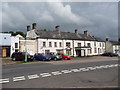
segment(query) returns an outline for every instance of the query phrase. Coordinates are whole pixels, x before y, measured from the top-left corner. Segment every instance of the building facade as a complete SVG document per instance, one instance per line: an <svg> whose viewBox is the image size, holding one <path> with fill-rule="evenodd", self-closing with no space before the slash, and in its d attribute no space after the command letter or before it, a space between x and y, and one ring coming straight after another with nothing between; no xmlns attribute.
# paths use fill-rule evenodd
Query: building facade
<svg viewBox="0 0 120 90"><path fill-rule="evenodd" d="M73 56L86 56L97 55L101 54L105 52L105 42L103 41L99 38L92 36L88 34L88 31L84 31L84 33L82 34L78 33L78 32L76 29L74 33L68 32L63 32L59 30L59 26L57 26L56 25L55 30L51 31L37 30L36 25L36 23L33 23L32 28L31 30L30 26L27 26L27 37L26 35L27 39L27 43L31 41L30 40L34 42L34 46L36 47L30 49L34 52L32 53L45 53L45 54L49 52L63 53ZM31 47L33 47L32 45L31 43ZM27 48L30 47L29 45Z"/></svg>
<svg viewBox="0 0 120 90"><path fill-rule="evenodd" d="M109 41L107 38L106 41L106 47L105 51L108 52L112 52L118 54L120 54L120 42L116 41Z"/></svg>
<svg viewBox="0 0 120 90"><path fill-rule="evenodd" d="M9 57L10 56L11 42L11 34L5 33L0 33L0 57Z"/></svg>
<svg viewBox="0 0 120 90"><path fill-rule="evenodd" d="M11 34L9 33L0 33L0 57L10 57L11 56L13 52L18 52L19 50L19 45L20 37L23 37L19 35L15 36L11 36Z"/></svg>

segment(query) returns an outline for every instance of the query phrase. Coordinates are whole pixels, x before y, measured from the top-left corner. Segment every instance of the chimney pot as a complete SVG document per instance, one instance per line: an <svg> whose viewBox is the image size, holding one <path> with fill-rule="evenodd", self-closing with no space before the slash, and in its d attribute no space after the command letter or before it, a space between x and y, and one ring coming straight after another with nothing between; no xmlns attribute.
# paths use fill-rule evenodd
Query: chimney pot
<svg viewBox="0 0 120 90"><path fill-rule="evenodd" d="M31 27L30 29L30 26L27 26L27 31L30 31Z"/></svg>
<svg viewBox="0 0 120 90"><path fill-rule="evenodd" d="M106 38L106 41L109 41L109 38Z"/></svg>
<svg viewBox="0 0 120 90"><path fill-rule="evenodd" d="M76 29L75 28L75 33L78 34L78 30Z"/></svg>
<svg viewBox="0 0 120 90"><path fill-rule="evenodd" d="M87 37L88 35L88 30L87 30L85 31L84 32L84 33Z"/></svg>
<svg viewBox="0 0 120 90"><path fill-rule="evenodd" d="M36 29L36 23L33 23L32 25L32 29Z"/></svg>
<svg viewBox="0 0 120 90"><path fill-rule="evenodd" d="M59 31L60 26L58 24L56 27L55 25L55 30Z"/></svg>

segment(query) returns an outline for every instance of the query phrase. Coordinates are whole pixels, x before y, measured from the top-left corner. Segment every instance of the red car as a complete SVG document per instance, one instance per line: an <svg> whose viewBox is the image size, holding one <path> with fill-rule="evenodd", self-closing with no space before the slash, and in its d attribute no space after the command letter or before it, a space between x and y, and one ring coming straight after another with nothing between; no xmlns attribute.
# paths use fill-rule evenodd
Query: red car
<svg viewBox="0 0 120 90"><path fill-rule="evenodd" d="M57 55L61 55L62 57L62 59L66 60L70 60L72 58L68 55L63 53L57 53Z"/></svg>

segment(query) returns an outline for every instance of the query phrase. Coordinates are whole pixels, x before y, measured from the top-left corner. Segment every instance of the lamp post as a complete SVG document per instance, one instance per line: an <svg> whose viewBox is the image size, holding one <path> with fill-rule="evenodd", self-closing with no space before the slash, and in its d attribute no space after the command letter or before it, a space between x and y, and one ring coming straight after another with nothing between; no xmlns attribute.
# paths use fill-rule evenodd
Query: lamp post
<svg viewBox="0 0 120 90"><path fill-rule="evenodd" d="M26 36L25 38L25 62L27 62L27 51L26 40Z"/></svg>

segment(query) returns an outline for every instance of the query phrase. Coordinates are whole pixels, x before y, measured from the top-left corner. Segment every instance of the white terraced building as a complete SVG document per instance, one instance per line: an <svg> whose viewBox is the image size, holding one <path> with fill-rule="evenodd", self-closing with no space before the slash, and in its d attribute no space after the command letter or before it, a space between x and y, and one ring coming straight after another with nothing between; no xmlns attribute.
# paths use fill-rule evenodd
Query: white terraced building
<svg viewBox="0 0 120 90"><path fill-rule="evenodd" d="M67 32L63 32L59 30L59 26L57 26L56 25L55 30L51 31L39 30L37 30L36 25L36 23L33 23L32 26L32 30L29 25L28 27L27 25L27 34L26 38L27 37L26 41L27 51L32 54L37 53L45 53L45 54L49 52L63 53L73 56L85 56L98 55L104 53L105 49L105 42L103 41L99 38L92 36L88 34L88 31L84 31L84 34L78 33L77 29L76 31L75 29L75 33ZM24 51L25 49L26 48L21 48L20 51ZM21 44L20 47L25 47L25 45L23 44ZM21 40L20 43L25 42L25 40Z"/></svg>

